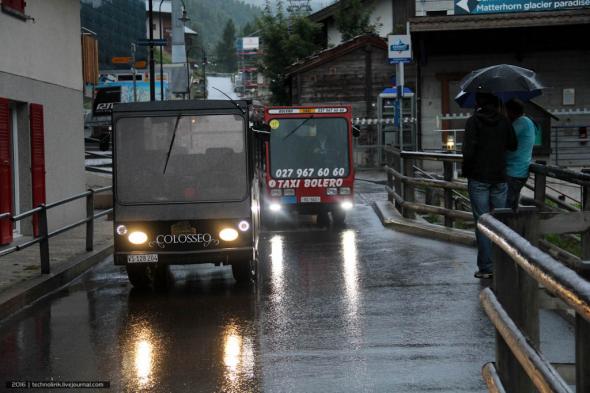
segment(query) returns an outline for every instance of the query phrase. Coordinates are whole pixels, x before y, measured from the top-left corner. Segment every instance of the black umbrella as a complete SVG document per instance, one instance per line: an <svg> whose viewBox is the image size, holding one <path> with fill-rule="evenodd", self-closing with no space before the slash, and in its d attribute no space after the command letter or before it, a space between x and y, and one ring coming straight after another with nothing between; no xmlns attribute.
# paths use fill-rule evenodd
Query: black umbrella
<svg viewBox="0 0 590 393"><path fill-rule="evenodd" d="M504 102L514 98L518 98L524 101L527 101L542 94L543 86L537 78L535 72L529 69L507 64L501 64L480 69L473 71L461 81L459 94L455 97L455 101L462 107L475 107L475 94L479 92L491 93L497 96Z"/></svg>

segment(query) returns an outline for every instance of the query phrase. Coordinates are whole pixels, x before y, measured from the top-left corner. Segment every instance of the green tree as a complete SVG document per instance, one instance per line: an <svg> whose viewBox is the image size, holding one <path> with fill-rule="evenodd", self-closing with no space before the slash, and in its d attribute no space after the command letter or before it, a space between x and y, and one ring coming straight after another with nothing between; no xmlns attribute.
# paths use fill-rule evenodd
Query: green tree
<svg viewBox="0 0 590 393"><path fill-rule="evenodd" d="M341 0L335 15L335 22L338 29L342 35L342 40L345 41L355 37L359 35L371 33L376 33L378 24L370 24L370 16L373 8L362 4L362 0Z"/></svg>
<svg viewBox="0 0 590 393"><path fill-rule="evenodd" d="M258 28L257 27L257 20L255 19L254 21L248 22L242 27L241 32L241 37L244 37L249 36L254 33L255 33Z"/></svg>
<svg viewBox="0 0 590 393"><path fill-rule="evenodd" d="M229 19L226 24L223 33L222 38L218 43L215 50L219 72L235 72L237 69L237 59L235 43L236 41L236 29L232 19Z"/></svg>
<svg viewBox="0 0 590 393"><path fill-rule="evenodd" d="M295 62L310 55L321 48L320 43L320 36L321 28L319 24L313 22L303 15L286 15L283 10L283 2L279 0L276 7L276 11L274 15L269 0L267 0L264 12L257 22L264 49L263 62L263 72L270 81L271 100L273 104L282 105L289 103L289 98L285 73L287 68Z"/></svg>

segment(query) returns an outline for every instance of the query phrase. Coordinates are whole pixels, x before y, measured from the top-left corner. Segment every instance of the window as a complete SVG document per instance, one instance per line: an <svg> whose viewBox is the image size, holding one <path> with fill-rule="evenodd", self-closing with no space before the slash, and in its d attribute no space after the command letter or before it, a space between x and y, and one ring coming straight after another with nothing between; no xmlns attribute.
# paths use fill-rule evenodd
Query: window
<svg viewBox="0 0 590 393"><path fill-rule="evenodd" d="M25 8L26 4L25 0L2 0L2 11L9 14L25 19L27 19L25 15Z"/></svg>

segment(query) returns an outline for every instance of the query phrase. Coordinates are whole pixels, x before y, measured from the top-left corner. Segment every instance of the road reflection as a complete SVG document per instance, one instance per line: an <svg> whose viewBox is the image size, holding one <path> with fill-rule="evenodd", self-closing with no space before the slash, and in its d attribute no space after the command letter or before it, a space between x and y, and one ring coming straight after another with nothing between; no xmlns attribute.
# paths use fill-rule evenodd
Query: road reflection
<svg viewBox="0 0 590 393"><path fill-rule="evenodd" d="M121 325L120 342L122 358L122 391L158 392L163 391L216 391L231 392L258 391L255 376L256 355L255 298L252 288L241 288L230 286L223 282L196 289L193 284L189 289L175 288L172 293L162 294L131 291L128 300L128 315Z"/></svg>
<svg viewBox="0 0 590 393"><path fill-rule="evenodd" d="M223 350L224 354L223 359L225 370L222 387L221 391L230 392L240 392L243 384L243 380L249 380L255 378L254 368L255 364L254 359L254 350L252 338L243 336L240 332L240 327L234 324L226 326L224 338Z"/></svg>

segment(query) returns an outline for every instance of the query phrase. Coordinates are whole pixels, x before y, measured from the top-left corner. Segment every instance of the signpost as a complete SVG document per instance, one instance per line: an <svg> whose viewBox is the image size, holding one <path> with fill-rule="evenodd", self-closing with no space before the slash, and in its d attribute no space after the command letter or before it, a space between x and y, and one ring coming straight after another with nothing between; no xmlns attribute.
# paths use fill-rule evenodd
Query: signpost
<svg viewBox="0 0 590 393"><path fill-rule="evenodd" d="M399 130L398 134L399 148L403 150L403 135L402 112L405 79L404 74L404 64L412 62L412 50L409 21L406 26L406 34L400 35L388 35L388 56L390 64L396 64L396 87L397 91L396 98L394 105L394 120Z"/></svg>

